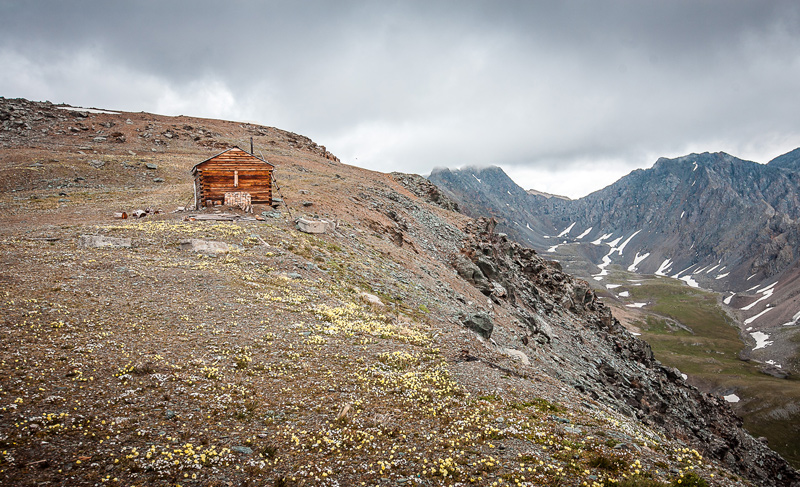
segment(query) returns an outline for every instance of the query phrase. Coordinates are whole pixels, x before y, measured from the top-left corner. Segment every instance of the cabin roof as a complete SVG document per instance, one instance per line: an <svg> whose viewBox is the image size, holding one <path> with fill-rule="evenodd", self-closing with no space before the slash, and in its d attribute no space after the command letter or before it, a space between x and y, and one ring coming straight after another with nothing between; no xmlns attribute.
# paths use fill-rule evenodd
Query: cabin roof
<svg viewBox="0 0 800 487"><path fill-rule="evenodd" d="M270 163L262 158L254 155L244 150L237 146L233 146L209 158L194 165L191 170L192 175L196 173L198 166L205 163L226 153L235 149L245 153L248 156L261 162L268 165L269 167L274 168L274 165Z"/></svg>

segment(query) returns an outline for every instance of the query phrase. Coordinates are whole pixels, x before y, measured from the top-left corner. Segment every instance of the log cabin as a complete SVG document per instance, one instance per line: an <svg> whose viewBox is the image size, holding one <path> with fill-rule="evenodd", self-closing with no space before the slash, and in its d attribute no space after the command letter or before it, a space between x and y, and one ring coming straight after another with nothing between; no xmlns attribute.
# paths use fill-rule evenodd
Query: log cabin
<svg viewBox="0 0 800 487"><path fill-rule="evenodd" d="M250 193L253 204L272 204L272 174L274 166L265 160L235 146L195 165L191 170L194 179L195 205L197 209L205 205L224 201L225 193L234 192Z"/></svg>

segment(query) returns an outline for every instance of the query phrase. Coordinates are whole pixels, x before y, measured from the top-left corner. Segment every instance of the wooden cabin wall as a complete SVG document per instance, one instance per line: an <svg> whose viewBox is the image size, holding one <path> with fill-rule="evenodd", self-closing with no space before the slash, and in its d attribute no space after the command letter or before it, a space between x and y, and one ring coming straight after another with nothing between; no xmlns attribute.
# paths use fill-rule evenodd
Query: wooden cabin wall
<svg viewBox="0 0 800 487"><path fill-rule="evenodd" d="M238 170L238 186L234 186L234 170L204 170L199 173L200 198L203 202L207 200L223 200L225 192L246 192L251 194L252 203L271 204L272 200L272 176L271 171L263 170Z"/></svg>

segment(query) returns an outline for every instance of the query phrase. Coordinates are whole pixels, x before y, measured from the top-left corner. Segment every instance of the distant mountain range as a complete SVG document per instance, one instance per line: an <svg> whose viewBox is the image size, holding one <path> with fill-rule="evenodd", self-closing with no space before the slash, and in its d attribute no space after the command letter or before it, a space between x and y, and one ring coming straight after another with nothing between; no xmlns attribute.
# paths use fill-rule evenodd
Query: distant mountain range
<svg viewBox="0 0 800 487"><path fill-rule="evenodd" d="M783 334L787 340L796 333L800 308L800 149L796 149L765 164L743 160L722 152L693 154L673 159L661 158L650 169L634 171L607 187L575 201L520 188L499 167L467 168L459 170L435 169L428 178L471 216L492 216L500 221L497 229L563 263L570 271L600 283L610 265L639 273L663 275L684 280L687 284L724 293L724 300L735 312L748 332L765 331L770 335Z"/></svg>

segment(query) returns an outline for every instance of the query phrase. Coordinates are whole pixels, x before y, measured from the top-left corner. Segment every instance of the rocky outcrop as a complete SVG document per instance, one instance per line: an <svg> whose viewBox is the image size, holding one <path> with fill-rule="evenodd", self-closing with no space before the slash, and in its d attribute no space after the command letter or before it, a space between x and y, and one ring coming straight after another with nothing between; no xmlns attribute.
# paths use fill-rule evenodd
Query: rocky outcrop
<svg viewBox="0 0 800 487"><path fill-rule="evenodd" d="M459 208L458 204L448 197L433 183L419 175L394 172L390 174L395 180L416 196L428 202L446 210L459 212Z"/></svg>
<svg viewBox="0 0 800 487"><path fill-rule="evenodd" d="M509 307L528 330L523 351L537 359L548 372L574 388L628 415L702 450L704 454L726 463L731 469L763 485L800 486L800 475L779 456L744 430L741 421L722 399L702 392L686 383L677 369L664 366L655 359L649 345L626 331L585 282L565 274L557 263L545 260L533 250L522 246L503 235L494 232L496 221L489 219L478 219L466 229L467 237L460 256L454 263L457 272L501 306ZM518 344L504 343L496 336L499 345L504 350Z"/></svg>

